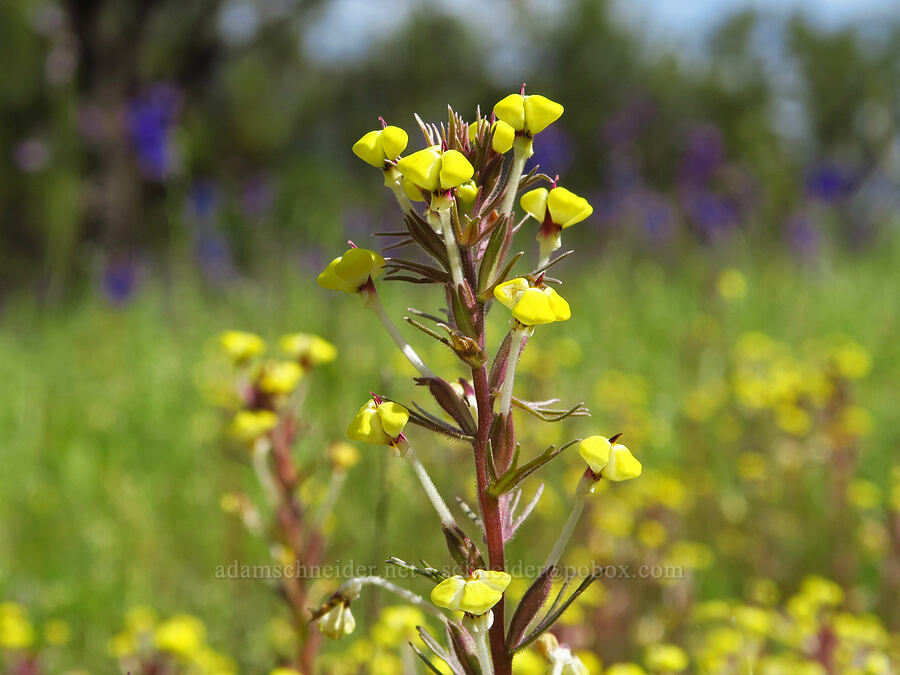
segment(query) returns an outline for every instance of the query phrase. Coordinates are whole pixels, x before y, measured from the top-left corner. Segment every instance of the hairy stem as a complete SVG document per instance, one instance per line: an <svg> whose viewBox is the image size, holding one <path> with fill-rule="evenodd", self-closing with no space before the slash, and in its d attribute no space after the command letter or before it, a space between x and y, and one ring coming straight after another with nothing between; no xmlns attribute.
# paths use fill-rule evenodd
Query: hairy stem
<svg viewBox="0 0 900 675"><path fill-rule="evenodd" d="M461 286L464 282L459 248L455 236L449 208L441 208L431 210L438 214L438 219L434 226L440 230L446 249L451 270L452 279L455 287ZM433 216L430 216L430 220L433 220Z"/></svg>
<svg viewBox="0 0 900 675"><path fill-rule="evenodd" d="M424 377L437 379L436 374L427 366L419 355L400 333L386 312L380 300L377 290L372 289L364 292L364 305L372 310L382 323L389 334L410 364Z"/></svg>

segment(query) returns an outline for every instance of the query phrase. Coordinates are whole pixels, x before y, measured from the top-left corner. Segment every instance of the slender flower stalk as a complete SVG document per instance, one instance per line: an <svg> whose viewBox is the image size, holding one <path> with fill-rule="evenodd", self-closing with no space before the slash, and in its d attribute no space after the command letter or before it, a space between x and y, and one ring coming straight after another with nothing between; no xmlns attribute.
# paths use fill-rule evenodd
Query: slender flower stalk
<svg viewBox="0 0 900 675"><path fill-rule="evenodd" d="M320 528L327 518L333 511L338 499L346 479L346 472L340 471L333 472L324 498L316 512L314 521L315 527Z"/></svg>
<svg viewBox="0 0 900 675"><path fill-rule="evenodd" d="M531 155L531 143L529 139L527 146L520 141L523 139L516 139L514 146L514 153L512 162L510 168L506 191L500 210L500 214L512 214L520 180L523 173L526 161Z"/></svg>
<svg viewBox="0 0 900 675"><path fill-rule="evenodd" d="M426 494L431 502L443 525L451 527L455 526L456 522L443 499L440 495L429 474L413 449L404 437L399 444L399 451L412 466Z"/></svg>
<svg viewBox="0 0 900 675"><path fill-rule="evenodd" d="M352 583L358 583L360 587L368 585L382 588L401 597L413 605L421 609L443 622L447 622L447 617L435 607L432 603L428 602L422 597L383 578L378 576L366 576L354 578L343 584L342 587Z"/></svg>
<svg viewBox="0 0 900 675"><path fill-rule="evenodd" d="M499 415L505 419L508 417L510 410L514 384L515 373L518 361L527 333L524 326L518 325L511 332L511 337L508 358L501 393Z"/></svg>
<svg viewBox="0 0 900 675"><path fill-rule="evenodd" d="M483 630L475 632L476 653L483 675L494 675L494 670L492 657L488 641L488 630Z"/></svg>
<svg viewBox="0 0 900 675"><path fill-rule="evenodd" d="M591 491L593 481L589 475L585 473L579 482L575 492L575 497L570 514L553 548L546 559L543 569L556 565L559 561L571 537L584 509L587 497Z"/></svg>
<svg viewBox="0 0 900 675"><path fill-rule="evenodd" d="M437 379L437 375L428 367L410 344L406 341L385 311L377 291L373 286L364 293L364 305L375 313L397 346L412 366L419 372L422 377Z"/></svg>
<svg viewBox="0 0 900 675"><path fill-rule="evenodd" d="M401 209L407 214L411 213L413 209L412 203L402 187L402 175L393 167L391 170L385 172L385 183L392 191Z"/></svg>
<svg viewBox="0 0 900 675"><path fill-rule="evenodd" d="M252 464L258 480L263 490L270 505L274 505L278 503L279 499L279 491L271 473L269 465L269 461L271 445L267 438L261 436L254 444L252 450Z"/></svg>
<svg viewBox="0 0 900 675"><path fill-rule="evenodd" d="M463 285L464 281L459 250L456 240L452 223L449 209L440 209L438 212L441 231L450 264L453 281L456 287Z"/></svg>

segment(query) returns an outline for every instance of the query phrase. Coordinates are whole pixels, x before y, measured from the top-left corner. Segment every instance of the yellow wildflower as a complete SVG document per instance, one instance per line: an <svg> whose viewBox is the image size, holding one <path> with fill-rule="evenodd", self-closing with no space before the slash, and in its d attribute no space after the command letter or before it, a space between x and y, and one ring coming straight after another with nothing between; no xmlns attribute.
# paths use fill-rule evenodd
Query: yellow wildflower
<svg viewBox="0 0 900 675"><path fill-rule="evenodd" d="M492 148L497 153L503 154L510 150L513 146L515 138L515 129L507 123L502 120L496 120L490 127L490 132L493 134L491 142ZM474 122L469 125L469 129L468 133L470 142L474 142L477 136L479 122ZM487 124L487 120L481 120L482 124Z"/></svg>
<svg viewBox="0 0 900 675"><path fill-rule="evenodd" d="M532 136L543 130L561 116L564 110L562 105L540 95L524 95L520 93L506 96L494 106L494 112L497 118L512 127L515 131L523 133L527 136Z"/></svg>
<svg viewBox="0 0 900 675"><path fill-rule="evenodd" d="M511 310L514 318L526 326L532 326L568 320L571 316L571 311L568 304L554 289L543 286L531 286L526 278L516 278L498 285L494 290L495 298Z"/></svg>
<svg viewBox="0 0 900 675"><path fill-rule="evenodd" d="M261 337L252 333L234 330L230 330L222 333L219 337L219 343L222 348L235 364L242 364L262 353L265 349L265 343Z"/></svg>
<svg viewBox="0 0 900 675"><path fill-rule="evenodd" d="M337 351L333 344L316 335L298 332L285 335L280 338L278 343L280 350L292 358L300 362L302 366L306 368L327 363L334 361L337 355Z"/></svg>
<svg viewBox="0 0 900 675"><path fill-rule="evenodd" d="M335 258L317 278L317 283L324 288L332 290L338 290L348 293L358 293L372 280L376 279L381 273L385 265L385 259L377 253L366 249L352 248L342 256Z"/></svg>
<svg viewBox="0 0 900 675"><path fill-rule="evenodd" d="M468 181L474 175L474 168L461 152L454 150L442 151L439 144L416 152L399 160L397 166L402 175L415 185L429 192L437 192L449 190L457 187Z"/></svg>
<svg viewBox="0 0 900 675"><path fill-rule="evenodd" d="M347 429L347 436L352 440L369 444L395 446L397 441L409 419L409 411L399 404L389 401L383 402L370 399L358 412L356 416Z"/></svg>
<svg viewBox="0 0 900 675"><path fill-rule="evenodd" d="M374 130L367 133L354 144L352 148L353 153L369 164L376 167L384 167L386 161L396 159L408 145L408 135L402 128L389 125L380 130Z"/></svg>
<svg viewBox="0 0 900 675"><path fill-rule="evenodd" d="M511 580L511 576L507 572L484 570L474 570L467 578L457 575L448 578L436 585L431 594L431 601L436 605L446 609L465 612L474 615L480 615L485 613L498 603Z"/></svg>
<svg viewBox="0 0 900 675"><path fill-rule="evenodd" d="M341 602L318 619L318 626L320 631L328 637L335 640L350 634L355 630L356 624L348 603Z"/></svg>
<svg viewBox="0 0 900 675"><path fill-rule="evenodd" d="M664 672L680 672L687 668L688 664L688 657L682 648L672 644L658 643L649 646L645 658L648 667L652 670Z"/></svg>
<svg viewBox="0 0 900 675"><path fill-rule="evenodd" d="M155 645L161 650L184 656L188 656L198 651L203 645L205 638L205 627L199 619L193 616L182 614L168 619L157 627L154 633Z"/></svg>

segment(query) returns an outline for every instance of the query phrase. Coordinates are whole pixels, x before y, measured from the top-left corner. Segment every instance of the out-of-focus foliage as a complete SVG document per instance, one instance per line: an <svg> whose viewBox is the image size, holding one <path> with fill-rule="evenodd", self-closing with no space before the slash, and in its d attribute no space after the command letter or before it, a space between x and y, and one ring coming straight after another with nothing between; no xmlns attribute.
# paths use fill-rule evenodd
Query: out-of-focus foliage
<svg viewBox="0 0 900 675"><path fill-rule="evenodd" d="M798 16L787 20L747 12L723 20L698 58L649 44L619 20L606 0L572 0L550 9L505 2L490 11L508 24L503 30L488 30L479 16L446 15L429 6L404 14L363 47L342 43L341 24L330 16L331 5L314 0L277 2L144 0L136 3L9 0L0 9L0 60L7 66L0 91L0 215L0 289L39 282L38 288L60 294L71 280L96 278L114 298L128 293L149 268L156 275L172 260L193 260L214 281L254 267L272 251L294 251L306 261L328 243L362 231L361 220L381 217L375 192L362 192L347 174L360 171L341 150L374 122L374 110L411 131L405 110L419 110L426 118L442 115L438 101L450 100L462 112L489 103L522 79L568 105L569 111L533 158L548 173L569 172L574 188L598 206L582 237L596 241L623 239L643 251L739 238L766 247L789 246L803 257L892 235L899 171L896 146L899 25L888 24L824 29ZM328 55L320 54L324 30L331 30Z"/></svg>

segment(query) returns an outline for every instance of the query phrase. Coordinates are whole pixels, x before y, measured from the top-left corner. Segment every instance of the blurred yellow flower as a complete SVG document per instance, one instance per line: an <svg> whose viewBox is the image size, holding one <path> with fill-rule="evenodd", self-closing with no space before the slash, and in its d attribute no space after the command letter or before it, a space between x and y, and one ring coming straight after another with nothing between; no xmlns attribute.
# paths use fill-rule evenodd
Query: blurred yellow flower
<svg viewBox="0 0 900 675"><path fill-rule="evenodd" d="M71 629L69 625L66 621L59 619L52 619L47 622L44 627L44 636L47 643L56 646L60 646L68 643L71 637Z"/></svg>
<svg viewBox="0 0 900 675"><path fill-rule="evenodd" d="M460 611L475 615L480 615L485 613L498 603L511 580L511 576L507 572L488 570L474 570L467 578L458 575L450 577L439 583L431 592L431 600L436 606L455 611Z"/></svg>
<svg viewBox="0 0 900 675"><path fill-rule="evenodd" d="M386 262L383 257L377 253L367 249L351 248L343 255L333 260L317 278L317 283L324 288L331 290L337 290L348 293L358 293L371 280L376 279L382 272Z"/></svg>
<svg viewBox="0 0 900 675"><path fill-rule="evenodd" d="M293 359L299 361L304 368L320 365L334 361L337 355L337 351L333 344L316 335L299 332L284 335L279 340L278 344L281 351Z"/></svg>
<svg viewBox="0 0 900 675"><path fill-rule="evenodd" d="M204 645L206 630L202 621L194 616L183 614L172 617L159 625L154 632L154 640L158 649L182 656L190 656Z"/></svg>
<svg viewBox="0 0 900 675"><path fill-rule="evenodd" d="M421 609L410 606L402 605L400 606L389 606L382 609L377 622L372 629L372 638L375 642L387 646L403 646L418 637L417 626L425 625L425 616Z"/></svg>
<svg viewBox="0 0 900 675"><path fill-rule="evenodd" d="M34 628L29 620L23 607L17 603L5 602L0 605L0 648L13 649L24 649L30 647L34 641Z"/></svg>
<svg viewBox="0 0 900 675"><path fill-rule="evenodd" d="M347 471L354 466L359 460L359 452L356 447L346 442L338 441L330 445L328 451L329 458L334 468L341 471Z"/></svg>
<svg viewBox="0 0 900 675"><path fill-rule="evenodd" d="M349 605L341 602L318 619L317 623L320 631L329 638L337 640L345 635L349 635L355 630L356 624Z"/></svg>
<svg viewBox="0 0 900 675"><path fill-rule="evenodd" d="M263 392L269 394L286 395L292 393L296 388L303 375L303 370L298 363L291 361L279 361L267 363L260 372L258 383L259 389Z"/></svg>
<svg viewBox="0 0 900 675"><path fill-rule="evenodd" d="M498 285L494 290L494 297L511 310L514 318L524 325L529 326L539 325L568 320L572 316L568 303L553 289L549 287L532 287L525 278L516 278Z"/></svg>
<svg viewBox="0 0 900 675"><path fill-rule="evenodd" d="M236 413L229 427L229 433L237 439L243 442L251 442L263 436L276 427L278 423L278 417L274 412L267 410L243 410Z"/></svg>
<svg viewBox="0 0 900 675"><path fill-rule="evenodd" d="M682 648L672 644L662 643L658 643L649 646L645 657L646 665L652 670L660 672L674 673L682 671L687 668L689 662L687 654Z"/></svg>
<svg viewBox="0 0 900 675"><path fill-rule="evenodd" d="M262 338L252 333L234 330L230 330L222 333L219 337L219 343L222 348L235 364L242 364L264 352L266 345Z"/></svg>
<svg viewBox="0 0 900 675"><path fill-rule="evenodd" d="M717 291L722 299L729 302L742 299L746 296L747 288L747 284L745 276L738 270L734 268L726 268L719 273L716 283Z"/></svg>

